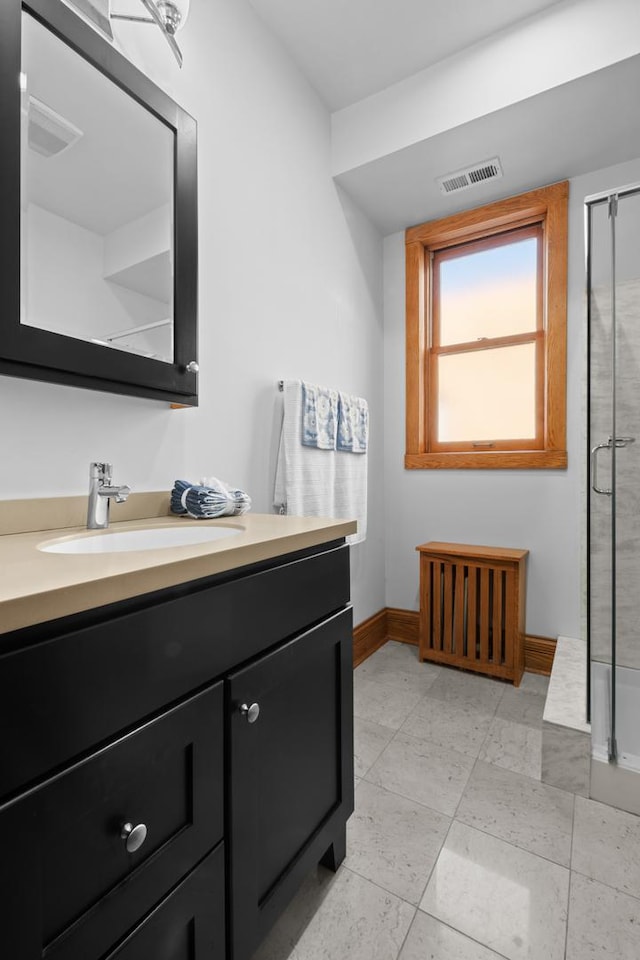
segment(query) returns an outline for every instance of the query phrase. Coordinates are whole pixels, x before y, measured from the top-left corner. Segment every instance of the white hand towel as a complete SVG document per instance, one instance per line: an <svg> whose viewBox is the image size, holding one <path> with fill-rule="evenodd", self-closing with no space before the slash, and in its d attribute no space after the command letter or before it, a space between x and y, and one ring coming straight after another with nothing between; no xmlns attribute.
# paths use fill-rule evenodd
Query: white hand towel
<svg viewBox="0 0 640 960"><path fill-rule="evenodd" d="M367 510L367 453L355 454L304 446L301 441L302 405L302 385L300 380L290 380L283 383L284 410L277 467L274 503L276 510L295 516L320 516L341 519L357 519L359 532L346 538L350 544L361 542L366 538Z"/></svg>

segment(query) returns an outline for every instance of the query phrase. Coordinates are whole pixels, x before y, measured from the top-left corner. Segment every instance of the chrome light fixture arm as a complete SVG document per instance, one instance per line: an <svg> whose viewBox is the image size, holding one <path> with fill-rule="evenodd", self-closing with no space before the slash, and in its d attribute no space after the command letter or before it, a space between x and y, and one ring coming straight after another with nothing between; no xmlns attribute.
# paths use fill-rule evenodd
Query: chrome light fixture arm
<svg viewBox="0 0 640 960"><path fill-rule="evenodd" d="M174 35L176 27L175 20L169 17L164 18L157 5L153 0L140 0L149 14L149 18L130 15L118 14L111 13L111 19L124 20L132 22L147 23L155 23L160 29L168 43L180 67L183 65L183 57ZM173 7L172 3L165 3L164 6Z"/></svg>

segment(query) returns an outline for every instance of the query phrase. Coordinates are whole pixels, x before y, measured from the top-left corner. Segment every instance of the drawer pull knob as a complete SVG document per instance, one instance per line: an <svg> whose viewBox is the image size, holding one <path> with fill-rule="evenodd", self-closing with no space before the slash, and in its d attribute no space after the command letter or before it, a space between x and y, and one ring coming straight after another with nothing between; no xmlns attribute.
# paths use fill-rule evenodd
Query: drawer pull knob
<svg viewBox="0 0 640 960"><path fill-rule="evenodd" d="M134 827L132 823L128 822L123 825L121 832L121 837L125 842L125 846L128 853L134 853L142 846L145 841L147 834L147 828L145 824L139 824Z"/></svg>
<svg viewBox="0 0 640 960"><path fill-rule="evenodd" d="M260 708L258 703L255 702L250 705L244 703L240 705L239 710L241 715L247 719L248 723L252 724L258 719L260 712Z"/></svg>

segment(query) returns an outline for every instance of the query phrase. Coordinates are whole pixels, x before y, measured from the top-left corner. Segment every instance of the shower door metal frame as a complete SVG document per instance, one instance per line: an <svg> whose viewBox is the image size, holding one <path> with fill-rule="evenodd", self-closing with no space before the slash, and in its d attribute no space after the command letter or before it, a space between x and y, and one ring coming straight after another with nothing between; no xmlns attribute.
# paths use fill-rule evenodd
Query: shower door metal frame
<svg viewBox="0 0 640 960"><path fill-rule="evenodd" d="M640 194L640 182L585 197L586 289L587 317L587 395L586 399L587 419L587 507L586 528L587 546L586 569L587 615L587 721L591 720L591 612L592 596L591 585L591 510L593 494L611 496L611 679L608 757L610 763L617 763L616 712L616 643L617 635L616 610L616 450L635 441L634 437L617 437L616 427L616 224L619 202L626 197ZM600 442L591 447L591 349L592 315L591 301L592 287L592 243L593 233L592 212L595 207L607 203L610 227L611 285L611 362L612 376L611 405L611 433L606 442ZM611 449L611 490L605 490L597 486L597 460L600 449Z"/></svg>

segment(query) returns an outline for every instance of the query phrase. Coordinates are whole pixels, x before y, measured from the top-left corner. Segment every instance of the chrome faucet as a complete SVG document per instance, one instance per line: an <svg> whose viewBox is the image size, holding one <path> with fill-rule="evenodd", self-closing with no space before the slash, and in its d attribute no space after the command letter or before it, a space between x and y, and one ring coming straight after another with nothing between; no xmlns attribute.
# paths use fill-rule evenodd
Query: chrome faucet
<svg viewBox="0 0 640 960"><path fill-rule="evenodd" d="M90 466L90 483L88 503L87 524L87 529L103 529L109 527L109 515L110 503L113 498L118 504L126 501L131 491L129 486L125 485L116 486L112 484L112 465L108 463L92 462Z"/></svg>

